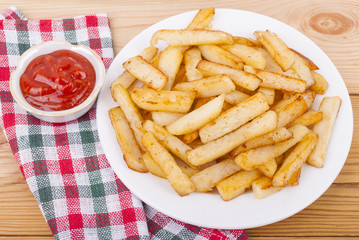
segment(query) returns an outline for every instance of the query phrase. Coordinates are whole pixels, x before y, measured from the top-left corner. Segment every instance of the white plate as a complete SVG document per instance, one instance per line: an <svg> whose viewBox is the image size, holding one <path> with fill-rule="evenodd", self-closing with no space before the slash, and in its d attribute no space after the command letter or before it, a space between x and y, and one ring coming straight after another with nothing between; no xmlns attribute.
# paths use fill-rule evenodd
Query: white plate
<svg viewBox="0 0 359 240"><path fill-rule="evenodd" d="M111 97L110 90L110 84L123 71L122 63L129 58L138 54L147 46L153 33L160 29L177 29L186 27L195 15L195 11L185 13L174 16L157 23L146 29L129 42L117 56L108 70L105 84L99 96L97 104L97 122L100 139L105 153L112 167L118 176L133 193L147 204L169 216L182 221L199 226L223 229L251 228L265 225L279 221L297 213L318 199L331 185L341 170L346 160L350 148L353 129L353 114L349 96L342 78L334 65L322 50L309 39L293 28L283 23L265 16L250 12L230 9L216 9L216 13L212 28L225 31L235 35L255 38L252 34L255 30L264 30L268 29L278 34L288 46L298 51L313 60L320 69L320 73L329 81L329 88L324 96L341 96L342 104L328 149L324 167L320 169L304 166L302 172L299 186L293 187L287 187L280 192L260 200L254 198L252 192L248 192L229 202L222 201L218 194L193 193L184 197L177 195L166 180L155 177L149 173L145 174L138 173L128 169L124 161L107 113L110 108L116 106ZM315 110L319 105L322 97L318 97L314 105Z"/></svg>

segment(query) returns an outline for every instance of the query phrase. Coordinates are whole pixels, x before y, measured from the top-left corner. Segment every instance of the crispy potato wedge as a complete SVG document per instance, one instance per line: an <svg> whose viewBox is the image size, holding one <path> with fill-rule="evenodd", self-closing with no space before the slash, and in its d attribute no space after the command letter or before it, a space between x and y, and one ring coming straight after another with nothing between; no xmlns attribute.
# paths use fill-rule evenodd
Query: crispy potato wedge
<svg viewBox="0 0 359 240"><path fill-rule="evenodd" d="M291 67L291 68L299 77L301 79L305 81L306 81L306 88L308 88L315 84L315 81L312 75L311 71L308 66L306 61L299 55L295 53L294 54L294 59L295 59L294 63Z"/></svg>
<svg viewBox="0 0 359 240"><path fill-rule="evenodd" d="M202 60L198 63L197 67L204 75L208 75L211 76L219 74L225 74L231 78L235 84L239 86L249 90L252 91L256 90L259 86L261 82L261 79L256 76L256 75L239 70L225 65L213 62Z"/></svg>
<svg viewBox="0 0 359 240"><path fill-rule="evenodd" d="M314 91L315 91L319 94L323 95L326 91L328 88L328 84L324 77L319 73L317 72L312 71L311 73L315 81L315 84L309 88Z"/></svg>
<svg viewBox="0 0 359 240"><path fill-rule="evenodd" d="M185 73L188 80L189 81L191 81L200 79L204 78L202 74L196 67L199 61L202 60L201 53L201 51L197 48L191 48L187 50L184 55L185 69Z"/></svg>
<svg viewBox="0 0 359 240"><path fill-rule="evenodd" d="M318 141L316 146L314 150L307 161L307 163L315 167L319 168L323 167L327 149L336 118L339 111L341 105L341 101L340 97L337 96L333 97L324 97L320 105L319 110L323 112L323 119L315 124L314 123L313 130L318 136Z"/></svg>
<svg viewBox="0 0 359 240"><path fill-rule="evenodd" d="M258 93L253 96L233 107L222 113L213 121L207 124L199 130L200 139L204 144L218 138L234 130L268 110L269 106L264 95L260 93Z"/></svg>
<svg viewBox="0 0 359 240"><path fill-rule="evenodd" d="M264 176L257 179L252 182L252 188L254 195L257 199L262 199L267 197L273 194L282 190L284 188L280 187L276 187L272 185L272 179L268 177Z"/></svg>
<svg viewBox="0 0 359 240"><path fill-rule="evenodd" d="M171 133L175 135L180 135L192 132L200 128L217 117L220 113L223 105L224 99L224 93L199 108L187 114L168 125L167 126L167 130Z"/></svg>
<svg viewBox="0 0 359 240"><path fill-rule="evenodd" d="M166 175L157 164L153 159L150 153L149 152L145 152L147 153L143 154L143 159L149 172L158 177L166 179Z"/></svg>
<svg viewBox="0 0 359 240"><path fill-rule="evenodd" d="M242 69L244 64L242 60L238 57L229 52L222 48L216 45L200 45L199 48L203 57L209 61L225 65L232 67L236 69Z"/></svg>
<svg viewBox="0 0 359 240"><path fill-rule="evenodd" d="M174 86L173 90L178 91L188 92L189 91L193 91L197 93L197 97L204 98L208 97L217 96L223 93L225 93L230 92L235 90L235 86L231 79L227 76L222 74L223 75L216 75L214 76L191 81L185 82L180 83Z"/></svg>
<svg viewBox="0 0 359 240"><path fill-rule="evenodd" d="M122 150L124 159L128 167L133 170L139 172L147 172L147 168L143 161L141 151L138 145L131 129L123 112L120 107L116 107L109 110L109 114L112 125L115 131L117 140Z"/></svg>
<svg viewBox="0 0 359 240"><path fill-rule="evenodd" d="M151 132L156 138L159 141L171 152L180 159L184 162L190 166L192 165L187 161L187 159L186 152L192 148L187 145L178 138L170 133L164 128L149 120L147 120L143 123L143 127L147 132Z"/></svg>
<svg viewBox="0 0 359 240"><path fill-rule="evenodd" d="M236 130L215 140L205 144L187 152L187 158L190 163L195 166L200 166L207 163L212 161L228 153L241 144L246 141L250 139L269 132L275 129L277 125L277 116L275 112L271 111L268 111L254 119L250 122L242 126Z"/></svg>
<svg viewBox="0 0 359 240"><path fill-rule="evenodd" d="M159 59L158 65L158 69L162 72L167 76L168 76L168 80L167 82L162 89L165 90L171 90L180 67L183 57L182 49L181 48L173 47L170 46L161 52Z"/></svg>
<svg viewBox="0 0 359 240"><path fill-rule="evenodd" d="M298 124L304 125L305 126L309 126L314 124L322 120L323 118L323 112L314 110L309 110L309 111L305 113L301 116L296 119L289 124L292 126Z"/></svg>
<svg viewBox="0 0 359 240"><path fill-rule="evenodd" d="M126 88L126 89L132 85L132 84L136 79L136 77L131 74L126 70L119 76L119 77L112 82L111 87L111 94L113 91L113 86L117 84L120 84ZM140 55L141 56L147 61L151 61L152 58L157 54L158 50L158 48L150 46L150 47L145 48Z"/></svg>
<svg viewBox="0 0 359 240"><path fill-rule="evenodd" d="M317 137L314 132L310 130L307 134L294 148L289 155L284 161L279 170L275 174L273 178L273 185L282 187L286 186L289 182L291 178L302 166L304 164L315 147L317 142Z"/></svg>
<svg viewBox="0 0 359 240"><path fill-rule="evenodd" d="M262 69L264 69L266 65L266 60L265 58L260 51L253 47L251 47L241 44L234 44L230 45L221 45L221 47L243 60L246 65L249 65L255 68Z"/></svg>
<svg viewBox="0 0 359 240"><path fill-rule="evenodd" d="M168 76L167 76L162 72L153 66L145 60L140 56L136 56L127 60L127 61L123 63L123 67L129 72L142 82L148 86L154 89L158 90L164 87L165 85L168 81Z"/></svg>
<svg viewBox="0 0 359 240"><path fill-rule="evenodd" d="M288 129L293 133L293 137L290 139L273 145L256 148L240 154L236 157L234 161L238 165L243 169L248 171L256 168L273 159L274 159L282 154L297 143L308 133L309 129L301 125L296 125ZM190 158L187 159L192 162Z"/></svg>
<svg viewBox="0 0 359 240"><path fill-rule="evenodd" d="M220 195L223 200L228 201L233 199L244 193L247 189L250 189L254 180L258 179L261 175L260 171L256 170L248 171L241 171L217 183L216 187Z"/></svg>
<svg viewBox="0 0 359 240"><path fill-rule="evenodd" d="M181 196L187 195L195 190L195 186L194 185L189 178L181 169L177 164L175 160L172 156L155 138L152 133L148 132L143 135L143 144L153 159L165 174L167 179L175 191Z"/></svg>
<svg viewBox="0 0 359 240"><path fill-rule="evenodd" d="M254 34L259 42L263 45L268 52L273 58L276 62L281 67L283 71L286 71L291 68L295 61L294 53L290 50L287 46L276 34L271 32L267 30L268 31L258 31L254 32Z"/></svg>
<svg viewBox="0 0 359 240"><path fill-rule="evenodd" d="M185 92L181 91L170 91L160 90L156 91L152 89L148 88L142 88L134 87L131 92L131 97L135 104L143 109L151 111L159 111L170 112L185 113L189 111L196 96L196 92L192 91Z"/></svg>
<svg viewBox="0 0 359 240"><path fill-rule="evenodd" d="M285 75L272 72L264 70L256 69L256 74L262 81L260 85L264 87L281 90L292 92L297 92L302 93L305 91L306 87L306 82L303 80L296 78L290 77Z"/></svg>
<svg viewBox="0 0 359 240"><path fill-rule="evenodd" d="M150 42L151 46L155 46L159 40L165 41L168 45L173 46L191 46L195 45L216 44L233 44L233 39L231 35L225 32L221 31L210 30L196 29L192 30L172 29L162 29L164 30L159 30L154 33L152 37Z"/></svg>
<svg viewBox="0 0 359 240"><path fill-rule="evenodd" d="M208 28L210 24L213 20L215 13L215 9L213 8L208 8L204 9L200 9L197 13L196 15L186 29L203 29Z"/></svg>
<svg viewBox="0 0 359 240"><path fill-rule="evenodd" d="M234 157L243 152L245 152L249 150L261 147L271 145L287 140L291 138L293 134L287 129L283 127L281 127L271 132L255 138L249 140L239 146L232 151L231 150L230 156Z"/></svg>
<svg viewBox="0 0 359 240"><path fill-rule="evenodd" d="M215 187L217 183L224 179L241 170L241 168L233 162L233 159L226 159L216 164L206 168L192 176L191 179L194 184L196 188L196 191L201 192L206 192L210 191Z"/></svg>
<svg viewBox="0 0 359 240"><path fill-rule="evenodd" d="M141 114L140 112L132 100L128 91L120 84L116 85L115 84L113 91L115 100L119 105L124 113L129 124L134 133L136 140L140 147L142 151L146 151L145 150L142 144L142 137L144 133L144 131L142 127L142 123L143 119Z"/></svg>

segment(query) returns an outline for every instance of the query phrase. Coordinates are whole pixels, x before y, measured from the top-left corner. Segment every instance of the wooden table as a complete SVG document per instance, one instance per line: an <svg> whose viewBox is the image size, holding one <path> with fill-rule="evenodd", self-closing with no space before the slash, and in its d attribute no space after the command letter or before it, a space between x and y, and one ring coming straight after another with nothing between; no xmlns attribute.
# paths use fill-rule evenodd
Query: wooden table
<svg viewBox="0 0 359 240"><path fill-rule="evenodd" d="M104 0L94 1L58 0L54 1L36 0L29 1L23 0L14 0L0 2L0 11L12 5L17 7L30 19L60 18L92 13L106 12L110 16L115 53L119 52L126 43L145 28L169 16L195 9L210 7L243 9L266 15L288 24L302 32L310 38L324 50L338 68L344 79L350 94L353 107L355 123L359 122L359 52L359 3L355 0L303 0L299 1L287 0L261 0L185 1L181 2L160 0L154 1L140 1L136 0L118 1L108 1ZM358 129L356 125L351 149L346 164L338 177L326 193L314 203L299 213L281 222L258 228L248 229L248 233L251 239L344 239L359 239L359 142ZM50 231L37 205L35 200L21 174L7 142L1 131L0 136L0 239L52 239Z"/></svg>

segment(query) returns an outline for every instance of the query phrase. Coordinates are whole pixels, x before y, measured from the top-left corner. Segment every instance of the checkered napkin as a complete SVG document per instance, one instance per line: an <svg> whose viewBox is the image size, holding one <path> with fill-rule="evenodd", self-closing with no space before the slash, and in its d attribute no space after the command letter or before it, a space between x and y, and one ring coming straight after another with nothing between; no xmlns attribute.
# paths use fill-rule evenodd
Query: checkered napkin
<svg viewBox="0 0 359 240"><path fill-rule="evenodd" d="M14 101L9 90L9 83L10 73L15 69L19 56L30 47L41 42L52 40L66 40L73 44L81 44L90 47L100 55L107 69L113 59L113 48L109 20L106 14L101 14L82 16L72 18L48 20L27 20L21 12L14 7L10 7L0 15L0 124L3 129L20 168L53 234L56 239L247 239L246 233L242 230L234 230L228 231L196 227L170 218L148 206L135 197L117 177L111 168L104 154L99 141L96 123L95 107L79 119L65 123L50 123L42 121L29 114Z"/></svg>

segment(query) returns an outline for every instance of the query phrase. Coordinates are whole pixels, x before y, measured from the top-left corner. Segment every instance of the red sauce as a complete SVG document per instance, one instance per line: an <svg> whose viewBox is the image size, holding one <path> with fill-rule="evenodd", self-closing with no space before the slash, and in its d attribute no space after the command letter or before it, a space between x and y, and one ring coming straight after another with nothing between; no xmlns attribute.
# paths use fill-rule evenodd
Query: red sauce
<svg viewBox="0 0 359 240"><path fill-rule="evenodd" d="M28 102L34 107L41 110L52 111L58 111L72 108L80 104L88 98L94 87L96 82L95 71L91 63L84 57L70 50L60 50L44 55L40 56L31 61L20 79L20 86L22 93L26 100Z"/></svg>

